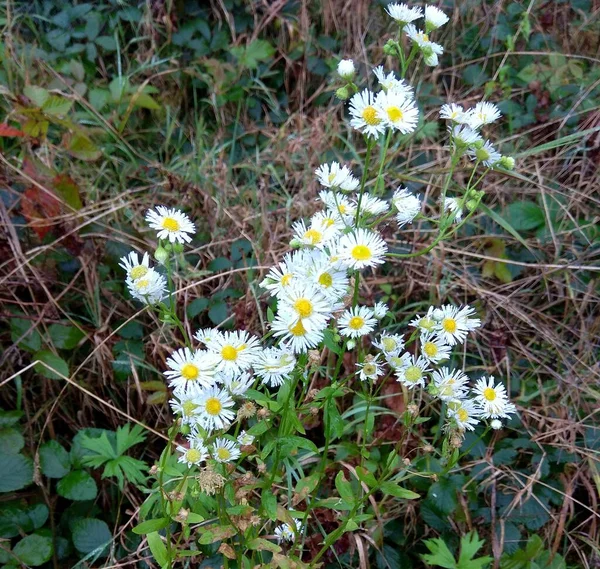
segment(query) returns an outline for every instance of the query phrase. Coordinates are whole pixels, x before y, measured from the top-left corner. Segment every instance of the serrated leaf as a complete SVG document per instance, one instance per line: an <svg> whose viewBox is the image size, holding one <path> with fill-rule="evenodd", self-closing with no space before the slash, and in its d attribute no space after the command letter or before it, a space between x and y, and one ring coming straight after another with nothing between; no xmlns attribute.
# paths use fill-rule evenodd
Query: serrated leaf
<svg viewBox="0 0 600 569"><path fill-rule="evenodd" d="M12 551L22 564L32 567L42 565L51 559L53 552L53 541L51 537L33 534L27 536L19 541L15 546Z"/></svg>
<svg viewBox="0 0 600 569"><path fill-rule="evenodd" d="M24 445L24 439L20 431L13 428L0 428L0 456L8 455L9 454L14 455L19 454Z"/></svg>
<svg viewBox="0 0 600 569"><path fill-rule="evenodd" d="M56 117L64 117L70 110L74 102L58 95L50 95L45 101L42 106L44 114Z"/></svg>
<svg viewBox="0 0 600 569"><path fill-rule="evenodd" d="M112 539L112 535L108 526L104 521L93 518L82 518L74 522L72 526L72 536L73 544L79 552L86 554L104 547L109 544Z"/></svg>
<svg viewBox="0 0 600 569"><path fill-rule="evenodd" d="M31 85L27 85L23 90L24 95L37 107L41 108L50 96L49 92L45 89L41 87Z"/></svg>
<svg viewBox="0 0 600 569"><path fill-rule="evenodd" d="M22 489L32 483L33 479L33 463L31 459L21 454L3 456L0 462L0 492L9 492Z"/></svg>
<svg viewBox="0 0 600 569"><path fill-rule="evenodd" d="M49 350L42 350L33 355L33 360L39 362L34 365L35 371L46 378L53 379L61 379L64 377L69 377L69 371L68 364L61 358Z"/></svg>
<svg viewBox="0 0 600 569"><path fill-rule="evenodd" d="M56 441L52 440L42 445L39 450L40 466L43 474L50 478L62 478L69 473L71 466L70 454Z"/></svg>
<svg viewBox="0 0 600 569"><path fill-rule="evenodd" d="M99 158L102 154L95 144L85 135L80 133L77 133L68 139L67 146L67 150L72 156L85 161L93 161Z"/></svg>
<svg viewBox="0 0 600 569"><path fill-rule="evenodd" d="M453 555L443 540L439 538L429 539L424 541L424 545L428 548L431 553L422 555L421 558L428 564L443 567L447 569L456 569L456 563Z"/></svg>
<svg viewBox="0 0 600 569"><path fill-rule="evenodd" d="M97 484L87 471L77 470L72 472L60 480L57 485L57 490L58 494L68 499L76 501L85 501L94 499L97 494Z"/></svg>

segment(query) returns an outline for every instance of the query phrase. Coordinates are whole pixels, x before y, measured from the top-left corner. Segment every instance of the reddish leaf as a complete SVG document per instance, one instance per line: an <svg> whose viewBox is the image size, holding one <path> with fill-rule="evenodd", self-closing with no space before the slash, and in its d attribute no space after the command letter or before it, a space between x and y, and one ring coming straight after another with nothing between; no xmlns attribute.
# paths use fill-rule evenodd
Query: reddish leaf
<svg viewBox="0 0 600 569"><path fill-rule="evenodd" d="M27 189L23 194L21 198L21 209L30 226L37 234L40 239L43 239L51 229L53 224L49 221L60 214L61 208L61 204L57 197L53 195L50 191L40 189L36 185Z"/></svg>
<svg viewBox="0 0 600 569"><path fill-rule="evenodd" d="M0 137L24 137L26 133L5 123L0 123Z"/></svg>

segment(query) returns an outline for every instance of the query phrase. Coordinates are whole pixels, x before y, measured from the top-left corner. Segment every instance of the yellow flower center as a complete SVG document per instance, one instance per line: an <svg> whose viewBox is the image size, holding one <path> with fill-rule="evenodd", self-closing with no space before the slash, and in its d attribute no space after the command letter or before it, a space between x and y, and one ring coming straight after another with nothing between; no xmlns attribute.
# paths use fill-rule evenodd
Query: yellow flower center
<svg viewBox="0 0 600 569"><path fill-rule="evenodd" d="M494 389L490 387L488 387L483 391L483 395L486 400L490 401L494 401L496 398L496 393Z"/></svg>
<svg viewBox="0 0 600 569"><path fill-rule="evenodd" d="M163 228L169 231L174 231L172 232L178 231L180 230L180 226L179 222L175 219L171 217L167 217L163 220L162 224Z"/></svg>
<svg viewBox="0 0 600 569"><path fill-rule="evenodd" d="M358 330L362 328L364 326L365 322L364 318L363 318L359 316L354 316L349 320L348 327L354 330Z"/></svg>
<svg viewBox="0 0 600 569"><path fill-rule="evenodd" d="M208 398L205 404L205 409L208 414L215 416L219 414L223 408L222 404L218 398L212 397Z"/></svg>
<svg viewBox="0 0 600 569"><path fill-rule="evenodd" d="M389 359L389 363L391 367L395 369L396 368L400 367L402 364L402 358L398 356L394 356Z"/></svg>
<svg viewBox="0 0 600 569"><path fill-rule="evenodd" d="M431 342L426 342L423 347L424 352L431 358L436 356L438 352L438 348L435 343Z"/></svg>
<svg viewBox="0 0 600 569"><path fill-rule="evenodd" d="M451 334L455 333L457 329L457 323L455 319L448 317L449 318L444 318L442 321L442 326L445 331Z"/></svg>
<svg viewBox="0 0 600 569"><path fill-rule="evenodd" d="M309 317L313 312L313 306L310 300L305 298L301 298L296 300L294 304L294 308L301 318L305 318Z"/></svg>
<svg viewBox="0 0 600 569"><path fill-rule="evenodd" d="M328 176L328 182L331 183L333 182L336 176L336 172L333 172L332 170Z"/></svg>
<svg viewBox="0 0 600 569"><path fill-rule="evenodd" d="M463 408L461 408L458 412L457 414L459 421L464 422L469 418L468 412Z"/></svg>
<svg viewBox="0 0 600 569"><path fill-rule="evenodd" d="M182 404L182 413L184 416L188 416L192 415L195 410L195 409L199 406L191 401L187 401Z"/></svg>
<svg viewBox="0 0 600 569"><path fill-rule="evenodd" d="M334 225L336 221L331 218L325 218L322 222L326 225L324 226L330 227Z"/></svg>
<svg viewBox="0 0 600 569"><path fill-rule="evenodd" d="M340 204L339 203L338 208L339 213L344 214L345 214L347 210L347 206L344 204Z"/></svg>
<svg viewBox="0 0 600 569"><path fill-rule="evenodd" d="M422 40L425 42L429 42L429 39L428 34L424 33L420 36L422 36Z"/></svg>
<svg viewBox="0 0 600 569"><path fill-rule="evenodd" d="M318 280L319 284L327 288L331 287L333 283L333 279L331 275L328 273L324 273L320 275Z"/></svg>
<svg viewBox="0 0 600 569"><path fill-rule="evenodd" d="M377 115L377 110L372 106L367 106L362 112L362 117L366 124L370 126L374 126L378 125L381 121Z"/></svg>
<svg viewBox="0 0 600 569"><path fill-rule="evenodd" d="M304 239L309 240L310 244L315 245L321 242L322 238L322 233L315 229L310 229L306 231L304 235Z"/></svg>
<svg viewBox="0 0 600 569"><path fill-rule="evenodd" d="M292 273L288 273L284 275L283 275L280 281L282 286L287 286L290 284L293 277L293 275Z"/></svg>
<svg viewBox="0 0 600 569"><path fill-rule="evenodd" d="M367 246L363 245L357 245L352 248L351 254L352 258L358 261L364 261L369 260L372 256L371 250Z"/></svg>
<svg viewBox="0 0 600 569"><path fill-rule="evenodd" d="M149 286L149 283L150 285L149 279L138 279L134 284L135 287L139 290L141 290Z"/></svg>
<svg viewBox="0 0 600 569"><path fill-rule="evenodd" d="M217 449L217 455L219 459L225 461L230 459L231 455L230 451L226 448L221 447Z"/></svg>
<svg viewBox="0 0 600 569"><path fill-rule="evenodd" d="M363 366L363 370L366 375L374 375L376 372L376 367L373 363L368 363Z"/></svg>
<svg viewBox="0 0 600 569"><path fill-rule="evenodd" d="M409 366L406 370L404 375L407 381L414 383L418 381L422 378L422 370L417 366Z"/></svg>
<svg viewBox="0 0 600 569"><path fill-rule="evenodd" d="M395 106L394 106L387 108L387 113L388 117L391 122L397 122L403 119L403 111L399 108Z"/></svg>
<svg viewBox="0 0 600 569"><path fill-rule="evenodd" d="M201 460L202 456L201 452L197 449L191 448L186 453L186 459L188 462L195 463L199 462Z"/></svg>
<svg viewBox="0 0 600 569"><path fill-rule="evenodd" d="M199 370L197 366L191 363L186 363L181 369L181 375L184 379L189 380L194 380L198 378Z"/></svg>
<svg viewBox="0 0 600 569"><path fill-rule="evenodd" d="M142 265L138 265L138 266L132 268L130 272L130 277L134 280L141 278L147 274L148 270L147 266Z"/></svg>
<svg viewBox="0 0 600 569"><path fill-rule="evenodd" d="M227 361L234 361L237 359L238 355L238 351L234 346L230 345L225 345L221 350L221 354L223 359Z"/></svg>
<svg viewBox="0 0 600 569"><path fill-rule="evenodd" d="M387 337L382 339L382 344L384 348L385 351L392 351L396 348L397 344L395 340L392 338Z"/></svg>
<svg viewBox="0 0 600 569"><path fill-rule="evenodd" d="M306 330L302 324L302 320L298 320L298 322L294 325L289 327L288 329L292 335L299 337L299 336L303 336L306 334Z"/></svg>

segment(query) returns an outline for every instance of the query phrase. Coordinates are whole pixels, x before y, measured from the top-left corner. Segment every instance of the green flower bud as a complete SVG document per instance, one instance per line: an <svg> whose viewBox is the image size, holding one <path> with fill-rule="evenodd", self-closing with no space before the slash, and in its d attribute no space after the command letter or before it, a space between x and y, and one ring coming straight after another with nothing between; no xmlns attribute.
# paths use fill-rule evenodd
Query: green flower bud
<svg viewBox="0 0 600 569"><path fill-rule="evenodd" d="M184 247L182 243L181 243L178 242L173 244L173 251L176 253L182 253L184 249Z"/></svg>
<svg viewBox="0 0 600 569"><path fill-rule="evenodd" d="M293 249L298 249L302 247L302 242L297 239L292 239L290 243L290 247Z"/></svg>
<svg viewBox="0 0 600 569"><path fill-rule="evenodd" d="M466 207L469 211L474 211L479 203L478 200L472 199L470 200L468 200L465 205Z"/></svg>
<svg viewBox="0 0 600 569"><path fill-rule="evenodd" d="M389 39L383 48L383 51L385 55L389 55L396 56L400 47L397 41Z"/></svg>
<svg viewBox="0 0 600 569"><path fill-rule="evenodd" d="M346 344L348 350L352 350L355 348L356 344L355 340L348 340Z"/></svg>
<svg viewBox="0 0 600 569"><path fill-rule="evenodd" d="M169 258L169 254L167 250L163 247L159 245L154 254L154 257L159 263L164 265L168 259Z"/></svg>
<svg viewBox="0 0 600 569"><path fill-rule="evenodd" d="M482 148L477 148L476 153L475 151L476 158L480 161L484 161L489 159L490 158L490 154L485 148L481 147Z"/></svg>
<svg viewBox="0 0 600 569"><path fill-rule="evenodd" d="M470 146L475 149L479 149L483 147L485 143L483 140L477 140Z"/></svg>
<svg viewBox="0 0 600 569"><path fill-rule="evenodd" d="M336 91L336 97L341 100L346 100L350 98L351 94L347 86L343 86L345 87L338 88Z"/></svg>
<svg viewBox="0 0 600 569"><path fill-rule="evenodd" d="M503 168L507 170L513 170L515 165L515 160L513 157L507 156L502 156L502 157L499 162L499 165Z"/></svg>
<svg viewBox="0 0 600 569"><path fill-rule="evenodd" d="M191 430L189 426L190 425L184 424L180 426L180 431L182 435L187 436L189 433L190 435Z"/></svg>

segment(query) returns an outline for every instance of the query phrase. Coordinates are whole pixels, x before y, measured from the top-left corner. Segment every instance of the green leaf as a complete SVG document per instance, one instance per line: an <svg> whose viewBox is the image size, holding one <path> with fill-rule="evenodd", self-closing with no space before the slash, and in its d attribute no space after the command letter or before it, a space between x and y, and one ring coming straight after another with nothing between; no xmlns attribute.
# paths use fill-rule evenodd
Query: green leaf
<svg viewBox="0 0 600 569"><path fill-rule="evenodd" d="M45 89L41 87L31 85L27 85L23 90L24 95L37 107L41 108L50 96L49 92Z"/></svg>
<svg viewBox="0 0 600 569"><path fill-rule="evenodd" d="M264 512L267 517L272 520L276 520L277 516L277 500L276 495L272 492L271 488L263 489L261 496L261 502L262 508Z"/></svg>
<svg viewBox="0 0 600 569"><path fill-rule="evenodd" d="M211 321L216 325L220 324L227 319L228 313L228 309L227 304L223 301L218 301L211 306L208 312L208 315Z"/></svg>
<svg viewBox="0 0 600 569"><path fill-rule="evenodd" d="M11 334L11 339L13 343L18 343L19 348L33 352L38 351L41 347L41 337L35 326L34 321L17 318L11 318L10 322Z"/></svg>
<svg viewBox="0 0 600 569"><path fill-rule="evenodd" d="M579 131L575 133L561 137L544 144L524 150L516 155L515 158L522 158L526 157L571 144L586 137L588 137L600 131L600 125L592 128Z"/></svg>
<svg viewBox="0 0 600 569"><path fill-rule="evenodd" d="M257 69L259 62L267 60L271 58L275 52L274 48L267 40L256 39L246 46L239 46L231 48L231 52L241 66L250 69Z"/></svg>
<svg viewBox="0 0 600 569"><path fill-rule="evenodd" d="M50 95L43 104L42 107L43 112L47 115L58 117L64 117L70 110L73 105L73 101L65 98L58 95Z"/></svg>
<svg viewBox="0 0 600 569"><path fill-rule="evenodd" d="M146 435L142 426L138 424L133 424L133 426L127 424L118 428L116 432L116 449L117 455L122 455L129 449L137 444L144 442Z"/></svg>
<svg viewBox="0 0 600 569"><path fill-rule="evenodd" d="M101 15L97 12L93 12L86 15L85 35L89 41L94 41L98 35L100 31L101 23Z"/></svg>
<svg viewBox="0 0 600 569"><path fill-rule="evenodd" d="M135 534L141 535L157 531L166 527L171 523L171 519L164 517L166 518L158 518L145 521L134 527L132 530Z"/></svg>
<svg viewBox="0 0 600 569"><path fill-rule="evenodd" d="M57 490L58 494L68 499L76 501L82 501L91 500L95 498L97 494L97 484L87 471L77 470L72 472L60 480L57 485Z"/></svg>
<svg viewBox="0 0 600 569"><path fill-rule="evenodd" d="M330 428L333 435L338 438L342 437L344 430L346 424L339 411L336 402L334 398L332 398L327 401L325 408L325 424Z"/></svg>
<svg viewBox="0 0 600 569"><path fill-rule="evenodd" d="M443 567L447 569L456 569L456 563L453 555L443 540L439 538L433 538L435 539L425 540L424 544L432 554L425 554L420 557L428 564Z"/></svg>
<svg viewBox="0 0 600 569"><path fill-rule="evenodd" d="M32 534L24 538L17 543L12 551L22 564L29 566L38 566L43 564L51 559L53 552L53 542L51 537Z"/></svg>
<svg viewBox="0 0 600 569"><path fill-rule="evenodd" d="M34 365L35 371L45 377L51 379L62 379L62 377L69 377L69 371L68 364L61 358L49 350L42 350L33 355L33 360L39 362Z"/></svg>
<svg viewBox="0 0 600 569"><path fill-rule="evenodd" d="M95 43L103 49L107 51L116 51L117 47L117 44L114 37L110 36L103 35L96 38Z"/></svg>
<svg viewBox="0 0 600 569"><path fill-rule="evenodd" d="M341 498L347 503L352 504L355 502L355 495L352 489L352 485L345 477L344 473L341 471L339 471L335 479L335 485L338 492Z"/></svg>
<svg viewBox="0 0 600 569"><path fill-rule="evenodd" d="M17 424L23 415L23 411L16 410L6 411L0 410L0 427L9 427Z"/></svg>
<svg viewBox="0 0 600 569"><path fill-rule="evenodd" d="M71 462L69 453L57 441L53 440L42 445L39 450L40 466L43 474L50 478L62 478L68 474L71 468Z"/></svg>
<svg viewBox="0 0 600 569"><path fill-rule="evenodd" d="M148 545L154 558L159 565L163 568L167 566L169 562L169 558L166 546L159 534L156 532L152 532L147 535L147 539Z"/></svg>
<svg viewBox="0 0 600 569"><path fill-rule="evenodd" d="M249 541L246 545L247 548L251 550L264 551L268 551L278 553L282 551L282 549L280 546L262 538L256 538Z"/></svg>
<svg viewBox="0 0 600 569"><path fill-rule="evenodd" d="M526 231L533 230L545 224L545 218L543 210L534 202L524 200L512 203L508 207L505 216L510 224L518 231Z"/></svg>
<svg viewBox="0 0 600 569"><path fill-rule="evenodd" d="M93 518L82 518L75 521L72 526L72 537L75 548L80 552L86 554L97 550L109 544L112 539L112 535L108 526L104 521Z"/></svg>
<svg viewBox="0 0 600 569"><path fill-rule="evenodd" d="M373 489L379 485L374 475L365 468L358 465L355 469L358 477L360 481L366 484L370 488L368 489Z"/></svg>
<svg viewBox="0 0 600 569"><path fill-rule="evenodd" d="M14 455L18 454L24 445L24 439L21 432L13 428L2 428L0 431L0 457L9 454Z"/></svg>
<svg viewBox="0 0 600 569"><path fill-rule="evenodd" d="M60 175L54 178L53 183L54 187L57 192L69 206L76 210L80 210L83 206L80 195L79 188L75 182L67 175ZM54 326L65 329L64 333L65 337L61 337L60 331L55 332L59 341L63 340L64 346L58 346L55 341L55 346L62 349L73 349L85 334L76 326L56 324L50 326L50 332L52 337L52 329Z"/></svg>
<svg viewBox="0 0 600 569"><path fill-rule="evenodd" d="M33 479L33 463L31 459L21 454L9 455L3 456L0 462L0 492L9 492L22 489L32 483Z"/></svg>
<svg viewBox="0 0 600 569"><path fill-rule="evenodd" d="M414 492L407 489L400 487L396 482L388 481L381 484L380 487L381 491L385 494L404 499L416 499L420 498L420 495Z"/></svg>
<svg viewBox="0 0 600 569"><path fill-rule="evenodd" d="M55 347L59 349L64 349L71 350L76 347L79 342L85 335L81 330L74 326L71 325L51 324L48 329L50 336Z"/></svg>
<svg viewBox="0 0 600 569"><path fill-rule="evenodd" d="M514 237L527 249L533 254L533 251L525 240L512 226L512 225L496 212L492 210L484 204L480 202L479 208L494 221Z"/></svg>
<svg viewBox="0 0 600 569"><path fill-rule="evenodd" d="M161 107L151 96L143 92L136 92L133 96L131 100L134 106L151 110L159 110Z"/></svg>
<svg viewBox="0 0 600 569"><path fill-rule="evenodd" d="M474 558L476 553L484 545L484 540L480 540L476 531L471 531L461 538L461 548L457 567L464 569L478 569L493 560L491 557L487 557Z"/></svg>
<svg viewBox="0 0 600 569"><path fill-rule="evenodd" d="M75 133L70 139L67 146L67 150L72 156L85 161L93 161L99 158L103 154L92 141L85 135L80 133Z"/></svg>

